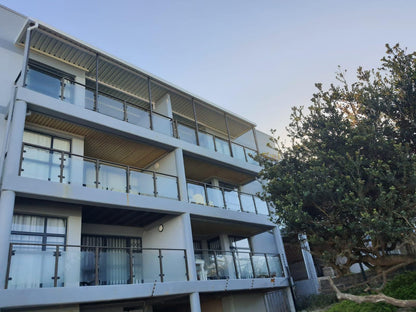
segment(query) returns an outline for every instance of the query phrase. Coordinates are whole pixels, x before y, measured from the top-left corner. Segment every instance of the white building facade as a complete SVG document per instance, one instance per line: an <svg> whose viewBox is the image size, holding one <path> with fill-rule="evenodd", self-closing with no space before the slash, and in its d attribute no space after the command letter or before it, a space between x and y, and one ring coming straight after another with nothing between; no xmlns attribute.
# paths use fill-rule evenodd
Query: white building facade
<svg viewBox="0 0 416 312"><path fill-rule="evenodd" d="M269 219L269 206L254 194L262 190L256 178L261 168L250 155L269 151L264 142L264 134L258 132L253 123L61 32L0 6L0 292L0 310L5 311L138 311L148 312L169 311L294 311L285 255L279 230Z"/></svg>

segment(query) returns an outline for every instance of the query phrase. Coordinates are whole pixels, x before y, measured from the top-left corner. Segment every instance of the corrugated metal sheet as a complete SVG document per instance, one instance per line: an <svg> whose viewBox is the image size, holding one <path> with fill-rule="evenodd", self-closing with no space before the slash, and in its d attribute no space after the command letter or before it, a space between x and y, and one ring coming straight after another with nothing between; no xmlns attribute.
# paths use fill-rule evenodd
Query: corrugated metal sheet
<svg viewBox="0 0 416 312"><path fill-rule="evenodd" d="M76 124L60 119L37 113L32 113L26 120L29 125L33 124L85 137L84 138L84 155L90 157L140 168L145 168L169 152L166 150L150 145L133 141L114 135Z"/></svg>
<svg viewBox="0 0 416 312"><path fill-rule="evenodd" d="M87 78L95 80L96 74L96 56L98 52L76 41L42 25L38 25L40 27L32 32L31 45L31 49L38 52L60 60L64 62L85 70ZM98 69L98 80L105 85L113 88L119 91L125 92L145 102L149 100L148 87L148 75L115 59L100 55ZM152 94L152 102L157 102L164 94L169 93L171 97L173 111L177 114L191 120L194 120L191 98L191 95L182 92L171 86L165 84L152 78L151 90ZM197 117L199 123L209 129L213 129L218 132L224 135L227 133L224 119L224 111L214 106L199 99L196 99L197 104ZM232 117L229 123L230 134L232 138L237 138L252 128L253 124L246 121L232 114L226 113ZM18 39L17 44L23 46L25 43L25 31L23 31Z"/></svg>

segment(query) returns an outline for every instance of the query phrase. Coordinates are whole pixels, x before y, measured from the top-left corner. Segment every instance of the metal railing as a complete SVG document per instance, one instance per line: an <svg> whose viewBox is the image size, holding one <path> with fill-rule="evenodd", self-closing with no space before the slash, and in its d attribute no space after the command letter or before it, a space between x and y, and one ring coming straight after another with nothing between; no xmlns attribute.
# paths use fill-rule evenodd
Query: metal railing
<svg viewBox="0 0 416 312"><path fill-rule="evenodd" d="M26 87L32 90L72 104L82 104L84 108L98 112L105 115L171 136L173 136L186 141L235 158L251 164L259 165L254 158L258 153L253 149L229 140L209 133L201 130L198 131L198 141L196 138L196 132L194 128L185 125L174 121L169 117L121 98L113 94L109 94L100 90L96 91L93 87L76 82L72 79L63 77L59 77L52 73L44 73L34 69L29 69L27 76ZM150 105L147 99L136 100L143 105Z"/></svg>
<svg viewBox="0 0 416 312"><path fill-rule="evenodd" d="M138 105L124 99L119 98L111 93L111 95L101 90L96 91L94 88L74 81L67 78L54 76L53 73L48 74L29 68L26 83L26 87L32 90L61 100L73 104L82 105L87 109L95 111L111 117L163 133L171 136L175 136L173 123L173 119L169 117ZM137 101L145 105L150 105L146 99Z"/></svg>
<svg viewBox="0 0 416 312"><path fill-rule="evenodd" d="M111 162L54 149L47 148L32 144L24 143L22 147L20 170L20 176L62 183L113 191L158 197L162 197L180 200L179 192L178 177L171 175Z"/></svg>
<svg viewBox="0 0 416 312"><path fill-rule="evenodd" d="M78 245L62 245L27 243L10 243L6 275L5 288L31 288L85 286L94 285L110 285L147 283L173 281L189 281L188 263L186 249L153 248L88 246Z"/></svg>
<svg viewBox="0 0 416 312"><path fill-rule="evenodd" d="M269 215L269 208L267 202L262 200L258 196L223 187L215 186L206 183L195 181L187 180L188 202L209 206L238 211Z"/></svg>
<svg viewBox="0 0 416 312"><path fill-rule="evenodd" d="M280 257L281 256L277 254L244 252L238 251L195 250L195 257L197 276L199 280L230 279L244 279L261 278L284 277L284 273Z"/></svg>
<svg viewBox="0 0 416 312"><path fill-rule="evenodd" d="M175 123L176 126L178 138L188 142L208 149L212 151L221 153L251 164L259 165L259 163L253 158L257 155L257 151L241 144L234 142L230 142L226 139L209 133L205 131L198 130L198 141L196 137L197 134L195 129L193 128L178 122Z"/></svg>

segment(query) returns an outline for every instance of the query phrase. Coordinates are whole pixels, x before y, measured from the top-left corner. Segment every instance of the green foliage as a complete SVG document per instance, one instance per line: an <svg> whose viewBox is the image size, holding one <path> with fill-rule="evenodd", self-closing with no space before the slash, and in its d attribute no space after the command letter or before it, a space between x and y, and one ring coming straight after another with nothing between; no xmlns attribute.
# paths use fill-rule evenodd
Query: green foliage
<svg viewBox="0 0 416 312"><path fill-rule="evenodd" d="M396 276L393 280L389 282L383 290L383 292L385 295L393 297L397 299L416 299L416 272L406 272Z"/></svg>
<svg viewBox="0 0 416 312"><path fill-rule="evenodd" d="M306 309L310 311L313 310L326 307L336 302L337 302L336 295L334 294L314 294L297 300L296 304L297 310L301 310Z"/></svg>
<svg viewBox="0 0 416 312"><path fill-rule="evenodd" d="M284 225L289 236L303 232L307 234L313 251L323 262L334 267L341 273L346 273L352 263L363 262L369 267L382 270L401 261L400 257L389 253L414 234L410 221L416 214L416 122L416 53L408 54L397 45L387 49L387 56L383 59L380 71L366 71L359 67L356 82L350 85L345 81L344 73L339 73L337 77L342 86L331 85L327 91L317 84L318 92L314 94L307 114L302 107L293 109L288 130L291 146L285 147L277 141L280 161L276 162L264 157L259 160L264 167L260 177L268 182L264 190L264 198L276 206L275 221ZM339 264L340 255L345 261Z"/></svg>
<svg viewBox="0 0 416 312"><path fill-rule="evenodd" d="M383 303L363 303L359 304L349 301L343 301L341 302L336 304L327 310L326 312L392 312L397 311L397 308Z"/></svg>

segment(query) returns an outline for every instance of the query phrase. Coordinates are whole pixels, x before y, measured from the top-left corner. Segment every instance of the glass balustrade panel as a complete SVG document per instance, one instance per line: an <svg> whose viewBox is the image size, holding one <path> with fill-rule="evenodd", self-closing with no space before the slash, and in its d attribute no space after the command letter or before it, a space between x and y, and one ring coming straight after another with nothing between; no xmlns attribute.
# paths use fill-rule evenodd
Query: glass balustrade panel
<svg viewBox="0 0 416 312"><path fill-rule="evenodd" d="M36 288L53 287L54 285L55 255L54 250L42 250L42 246L38 245L13 245L14 254L11 258L8 287L9 289L18 288ZM41 243L41 237L39 237L40 241L35 243Z"/></svg>
<svg viewBox="0 0 416 312"><path fill-rule="evenodd" d="M237 252L235 254L238 273L239 278L243 279L254 278L251 262L249 253L245 253Z"/></svg>
<svg viewBox="0 0 416 312"><path fill-rule="evenodd" d="M41 180L46 180L46 181L50 179L50 167L51 155L50 151L45 149L24 145L23 149L24 149L20 175L24 177L40 179Z"/></svg>
<svg viewBox="0 0 416 312"><path fill-rule="evenodd" d="M174 199L178 199L178 188L177 181L176 177L172 177L160 174L156 174L156 178L157 196L160 197L164 197Z"/></svg>
<svg viewBox="0 0 416 312"><path fill-rule="evenodd" d="M29 89L60 100L61 92L61 82L59 78L50 75L31 69L29 69L27 73L26 82L26 87Z"/></svg>
<svg viewBox="0 0 416 312"><path fill-rule="evenodd" d="M111 165L103 164L100 163L99 168L99 188L105 190L115 191L120 192L126 192L127 188L126 171L126 167L119 167Z"/></svg>
<svg viewBox="0 0 416 312"><path fill-rule="evenodd" d="M256 196L254 196L255 203L258 215L259 214L269 215L269 211L268 208L267 203L258 197Z"/></svg>
<svg viewBox="0 0 416 312"><path fill-rule="evenodd" d="M199 204L206 205L205 194L204 188L202 185L190 183L187 183L188 195L188 200L189 202Z"/></svg>
<svg viewBox="0 0 416 312"><path fill-rule="evenodd" d="M128 284L130 276L130 257L127 249L123 248L100 248L99 267L99 281L100 285L111 285Z"/></svg>
<svg viewBox="0 0 416 312"><path fill-rule="evenodd" d="M99 94L98 97L97 107L97 111L108 116L121 120L124 120L124 104L121 102L106 96Z"/></svg>
<svg viewBox="0 0 416 312"><path fill-rule="evenodd" d="M162 263L164 278L164 282L173 281L186 281L187 279L186 262L185 255L183 250L162 250Z"/></svg>
<svg viewBox="0 0 416 312"><path fill-rule="evenodd" d="M247 160L248 163L255 165L259 165L258 161L256 161L253 157L257 156L257 152L253 150L246 148Z"/></svg>
<svg viewBox="0 0 416 312"><path fill-rule="evenodd" d="M181 124L177 124L177 128L179 137L180 139L185 141L196 145L196 134L195 129Z"/></svg>
<svg viewBox="0 0 416 312"><path fill-rule="evenodd" d="M234 260L233 256L231 252L219 251L218 251L216 255L217 264L218 272L218 278L221 279L235 279L237 278L236 273L236 269L234 264Z"/></svg>
<svg viewBox="0 0 416 312"><path fill-rule="evenodd" d="M78 88L76 88L81 86L75 84L75 83L70 81L64 78L63 100L71 104L75 104L76 98L76 92Z"/></svg>
<svg viewBox="0 0 416 312"><path fill-rule="evenodd" d="M94 105L95 91L94 91L90 89L85 89L85 108L90 110L94 110Z"/></svg>
<svg viewBox="0 0 416 312"><path fill-rule="evenodd" d="M217 137L215 137L215 144L217 152L230 156L230 147L228 141Z"/></svg>
<svg viewBox="0 0 416 312"><path fill-rule="evenodd" d="M127 121L130 123L149 129L150 127L150 121L149 112L137 107L131 105L127 105L126 111L127 117Z"/></svg>
<svg viewBox="0 0 416 312"><path fill-rule="evenodd" d="M95 271L96 265L96 248L84 247L81 249L80 266L80 286L90 286L95 285L96 276L95 275L96 269ZM98 252L98 258L99 256L99 250Z"/></svg>
<svg viewBox="0 0 416 312"><path fill-rule="evenodd" d="M84 159L82 156L70 155L72 156L67 155L68 157L66 158L65 165L66 163L65 170L65 177L66 183L77 186L82 186L83 184L83 177Z"/></svg>
<svg viewBox="0 0 416 312"><path fill-rule="evenodd" d="M210 280L214 279L218 279L218 277L216 269L216 256L215 256L213 251L202 251L202 258L199 262L199 264L201 268L200 273L201 271L201 277L199 277L203 280L206 279ZM197 264L198 266L198 262L196 262Z"/></svg>
<svg viewBox="0 0 416 312"><path fill-rule="evenodd" d="M235 211L241 211L240 206L240 204L237 191L224 189L224 195L226 206L227 209Z"/></svg>
<svg viewBox="0 0 416 312"><path fill-rule="evenodd" d="M218 187L207 185L207 204L210 206L222 208L225 208L224 204L224 200L222 192Z"/></svg>
<svg viewBox="0 0 416 312"><path fill-rule="evenodd" d="M212 151L216 151L215 150L214 136L210 134L203 132L199 131L198 133L199 141L199 145Z"/></svg>
<svg viewBox="0 0 416 312"><path fill-rule="evenodd" d="M253 196L248 194L244 194L240 193L240 197L242 208L244 212L249 212L254 213L256 212L253 199Z"/></svg>
<svg viewBox="0 0 416 312"><path fill-rule="evenodd" d="M270 271L270 275L273 277L282 277L284 276L282 266L280 259L281 258L277 255L267 255L268 262Z"/></svg>
<svg viewBox="0 0 416 312"><path fill-rule="evenodd" d="M255 272L255 276L258 278L262 278L269 277L269 275L266 260L266 256L264 255L252 255L253 264Z"/></svg>
<svg viewBox="0 0 416 312"><path fill-rule="evenodd" d="M153 126L153 130L157 132L165 134L169 136L173 136L173 131L171 119L167 117L160 115L156 114L152 114Z"/></svg>
<svg viewBox="0 0 416 312"><path fill-rule="evenodd" d="M58 281L58 285L61 283L62 286L69 287L77 287L81 285L81 261L82 257L81 252L81 247L70 247L65 247L67 248L60 247L60 256L58 264L58 274L59 278Z"/></svg>
<svg viewBox="0 0 416 312"><path fill-rule="evenodd" d="M137 194L141 195L154 196L154 181L153 174L152 172L144 171L138 171L131 169L130 172L130 193Z"/></svg>
<svg viewBox="0 0 416 312"><path fill-rule="evenodd" d="M143 283L143 253L139 251L135 250L132 255L133 265L132 264L133 270L133 283L136 284Z"/></svg>
<svg viewBox="0 0 416 312"><path fill-rule="evenodd" d="M142 253L143 265L143 279L144 283L152 283L156 281L159 282L161 281L160 274L160 264L159 251L157 250L147 250L143 249Z"/></svg>
<svg viewBox="0 0 416 312"><path fill-rule="evenodd" d="M245 151L243 147L234 143L231 144L231 145L233 153L233 157L242 161L246 162Z"/></svg>
<svg viewBox="0 0 416 312"><path fill-rule="evenodd" d="M83 165L83 186L89 187L96 188L96 178L97 180L96 173L96 162L92 160L89 160L85 159Z"/></svg>

